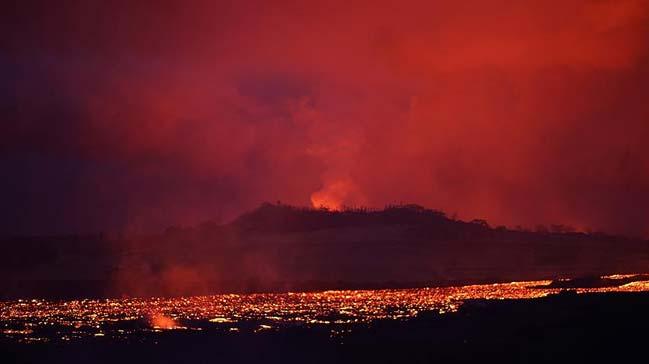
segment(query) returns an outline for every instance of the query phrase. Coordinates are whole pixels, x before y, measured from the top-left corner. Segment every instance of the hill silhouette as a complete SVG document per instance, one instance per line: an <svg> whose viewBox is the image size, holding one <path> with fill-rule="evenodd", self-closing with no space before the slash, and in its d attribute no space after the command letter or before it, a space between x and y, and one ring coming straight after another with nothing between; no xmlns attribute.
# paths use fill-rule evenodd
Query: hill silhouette
<svg viewBox="0 0 649 364"><path fill-rule="evenodd" d="M443 212L414 205L394 205L383 209L349 208L338 211L266 203L227 224L207 222L195 227L170 227L164 233L135 237L122 237L101 235L18 238L5 239L2 243L8 257L0 270L5 278L0 285L0 292L3 298L28 297L134 296L206 294L222 292L285 291L344 288L380 288L477 283L504 281L569 278L621 273L646 273L649 261L649 241L599 234L580 233L561 225L529 231L492 227L484 220L462 221L446 216Z"/></svg>
<svg viewBox="0 0 649 364"><path fill-rule="evenodd" d="M243 229L259 231L300 231L357 226L389 225L402 224L432 224L439 226L458 224L459 222L447 218L443 212L427 209L417 205L402 205L388 206L382 210L375 210L364 208L347 208L340 210L331 210L324 208L315 209L311 208L303 208L287 205L264 203L258 208L243 215L234 221L234 225Z"/></svg>

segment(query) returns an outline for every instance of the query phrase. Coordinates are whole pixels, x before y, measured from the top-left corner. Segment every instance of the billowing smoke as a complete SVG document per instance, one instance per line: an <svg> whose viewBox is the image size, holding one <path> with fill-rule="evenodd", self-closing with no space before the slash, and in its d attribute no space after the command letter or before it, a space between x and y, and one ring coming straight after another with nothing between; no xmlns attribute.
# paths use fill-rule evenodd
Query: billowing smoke
<svg viewBox="0 0 649 364"><path fill-rule="evenodd" d="M2 128L0 150L2 217L0 230L5 233L48 233L105 230L153 231L175 224L195 224L209 219L225 221L263 201L333 207L413 202L455 213L462 218L485 218L494 224L521 225L564 223L578 228L647 235L649 231L649 63L649 4L646 0L504 1L386 2L220 2L70 2L50 10L51 4L22 2L6 14L2 32L9 39L0 57Z"/></svg>

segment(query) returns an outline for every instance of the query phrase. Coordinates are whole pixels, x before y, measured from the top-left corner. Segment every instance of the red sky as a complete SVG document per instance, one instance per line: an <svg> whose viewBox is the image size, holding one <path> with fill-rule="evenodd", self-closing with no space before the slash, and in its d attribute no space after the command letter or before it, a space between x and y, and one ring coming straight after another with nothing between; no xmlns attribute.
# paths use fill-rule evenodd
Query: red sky
<svg viewBox="0 0 649 364"><path fill-rule="evenodd" d="M99 5L84 0L53 8L49 2L22 2L6 13L0 31L8 37L0 58L2 124L0 162L5 178L0 184L0 198L5 201L0 229L3 233L43 233L108 230L155 231L173 224L192 225L208 219L228 219L267 200L302 205L313 203L378 206L411 201L468 219L484 218L496 225L569 224L581 228L649 236L649 26L649 0L517 1L296 1L226 2L120 1Z"/></svg>

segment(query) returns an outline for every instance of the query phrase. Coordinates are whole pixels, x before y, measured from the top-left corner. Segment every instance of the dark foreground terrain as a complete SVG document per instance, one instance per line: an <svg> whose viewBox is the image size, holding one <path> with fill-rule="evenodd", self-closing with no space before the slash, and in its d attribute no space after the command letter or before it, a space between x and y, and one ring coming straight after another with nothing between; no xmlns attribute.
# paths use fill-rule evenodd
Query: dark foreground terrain
<svg viewBox="0 0 649 364"><path fill-rule="evenodd" d="M382 210L357 209L338 211L299 208L290 206L265 204L227 224L206 223L190 228L169 228L164 233L141 236L96 235L85 236L21 237L0 239L6 258L0 266L0 299L37 298L52 299L208 295L216 293L314 291L333 289L367 289L453 286L484 283L538 280L644 272L649 265L649 241L595 233L576 232L565 226L538 227L534 232L519 228L492 227L482 220L467 222L447 217L444 213L414 205L389 206Z"/></svg>
<svg viewBox="0 0 649 364"><path fill-rule="evenodd" d="M469 301L455 314L422 313L416 318L403 321L385 320L352 327L351 332L333 333L326 327L296 327L273 331L228 333L212 331L165 331L118 342L103 338L91 338L69 343L31 344L16 344L3 339L0 350L3 363L151 363L182 362L189 363L246 362L282 363L439 362L644 362L646 353L646 329L649 324L649 293L611 293L576 295L569 292L540 299L524 300Z"/></svg>

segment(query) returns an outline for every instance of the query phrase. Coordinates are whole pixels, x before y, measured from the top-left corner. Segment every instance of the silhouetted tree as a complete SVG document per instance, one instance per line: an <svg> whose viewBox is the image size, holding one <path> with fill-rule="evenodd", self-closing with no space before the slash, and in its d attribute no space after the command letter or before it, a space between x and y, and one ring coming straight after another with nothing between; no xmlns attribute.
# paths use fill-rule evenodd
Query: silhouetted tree
<svg viewBox="0 0 649 364"><path fill-rule="evenodd" d="M573 233L577 230L574 227L566 225L560 224L554 224L550 226L550 231L554 233Z"/></svg>
<svg viewBox="0 0 649 364"><path fill-rule="evenodd" d="M483 219L475 219L471 221L471 223L477 225L487 228L489 227L489 225L487 221Z"/></svg>

